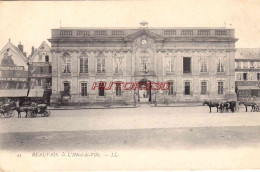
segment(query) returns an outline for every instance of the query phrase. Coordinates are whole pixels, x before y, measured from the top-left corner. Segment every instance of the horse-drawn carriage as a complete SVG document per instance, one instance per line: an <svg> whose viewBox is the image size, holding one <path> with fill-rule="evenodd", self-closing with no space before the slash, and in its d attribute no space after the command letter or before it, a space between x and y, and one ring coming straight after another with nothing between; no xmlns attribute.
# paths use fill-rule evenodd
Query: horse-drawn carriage
<svg viewBox="0 0 260 172"><path fill-rule="evenodd" d="M233 112L239 111L239 102L235 101L205 101L204 100L203 105L208 105L210 109L210 113L211 113L211 109L212 107L216 107L217 111L217 112L221 112L221 113L230 111Z"/></svg>
<svg viewBox="0 0 260 172"><path fill-rule="evenodd" d="M50 110L47 109L47 104L38 104L34 102L30 103L27 103L22 106L21 106L17 108L18 116L19 117L21 117L21 112L25 112L26 114L26 118L27 116L31 118L35 117L39 114L41 114L42 117L46 117L50 116Z"/></svg>
<svg viewBox="0 0 260 172"><path fill-rule="evenodd" d="M47 105L45 104L39 104L37 105L36 103L36 105L29 107L28 112L28 116L31 117L35 117L39 114L41 114L42 117L46 117L50 116L51 112L50 114L50 110L47 109Z"/></svg>
<svg viewBox="0 0 260 172"><path fill-rule="evenodd" d="M0 116L2 117L9 118L14 116L15 115L14 110L14 105L13 107L12 103L6 103L1 105L0 106Z"/></svg>

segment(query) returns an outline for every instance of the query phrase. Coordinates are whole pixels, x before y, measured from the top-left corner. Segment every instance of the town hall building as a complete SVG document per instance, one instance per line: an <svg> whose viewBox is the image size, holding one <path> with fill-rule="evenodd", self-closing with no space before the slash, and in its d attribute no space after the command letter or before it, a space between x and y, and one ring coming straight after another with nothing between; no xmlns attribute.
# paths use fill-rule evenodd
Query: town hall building
<svg viewBox="0 0 260 172"><path fill-rule="evenodd" d="M235 44L238 39L234 37L234 29L220 28L156 28L148 27L148 22L142 22L140 28L64 28L52 29L52 36L49 40L51 43L52 67L52 93L51 102L56 104L65 100L71 103L124 103L129 104L141 102L152 103L191 102L200 102L204 100L211 100L236 99L235 90L235 71L234 67L235 51ZM138 82L142 83L163 82L170 82L170 87L166 90L150 90L136 89L124 90L121 85L126 82ZM112 89L104 89L104 83L114 82ZM91 89L95 83L99 84L99 88L95 89Z"/></svg>

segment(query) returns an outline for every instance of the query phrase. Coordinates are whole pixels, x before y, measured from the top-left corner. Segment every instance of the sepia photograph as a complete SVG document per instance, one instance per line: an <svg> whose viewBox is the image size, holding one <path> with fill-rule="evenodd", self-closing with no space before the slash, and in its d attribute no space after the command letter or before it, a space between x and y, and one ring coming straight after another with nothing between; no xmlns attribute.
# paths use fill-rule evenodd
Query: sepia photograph
<svg viewBox="0 0 260 172"><path fill-rule="evenodd" d="M109 171L155 171L196 170L260 170L260 0L174 0L104 1L0 1L0 172Z"/></svg>

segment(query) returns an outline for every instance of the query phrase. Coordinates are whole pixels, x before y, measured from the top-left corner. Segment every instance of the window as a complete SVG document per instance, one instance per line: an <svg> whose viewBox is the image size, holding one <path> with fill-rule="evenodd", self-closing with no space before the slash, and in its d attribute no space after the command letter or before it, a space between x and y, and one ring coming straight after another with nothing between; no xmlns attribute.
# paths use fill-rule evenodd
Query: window
<svg viewBox="0 0 260 172"><path fill-rule="evenodd" d="M104 74L106 72L105 69L105 55L103 53L99 53L97 57L97 73L102 74Z"/></svg>
<svg viewBox="0 0 260 172"><path fill-rule="evenodd" d="M48 72L51 73L52 73L52 68L51 64L48 68Z"/></svg>
<svg viewBox="0 0 260 172"><path fill-rule="evenodd" d="M254 68L254 62L250 62L250 68Z"/></svg>
<svg viewBox="0 0 260 172"><path fill-rule="evenodd" d="M257 80L260 81L260 73L257 73Z"/></svg>
<svg viewBox="0 0 260 172"><path fill-rule="evenodd" d="M207 64L207 58L205 57L200 57L200 72L207 72L208 71Z"/></svg>
<svg viewBox="0 0 260 172"><path fill-rule="evenodd" d="M35 85L38 86L42 86L42 80L40 79L36 79L35 82L36 82Z"/></svg>
<svg viewBox="0 0 260 172"><path fill-rule="evenodd" d="M81 96L87 96L87 83L83 82L85 83L81 83Z"/></svg>
<svg viewBox="0 0 260 172"><path fill-rule="evenodd" d="M40 66L40 73L43 73L43 68L44 67Z"/></svg>
<svg viewBox="0 0 260 172"><path fill-rule="evenodd" d="M236 76L237 76L237 80L242 80L242 74L241 73L237 73Z"/></svg>
<svg viewBox="0 0 260 172"><path fill-rule="evenodd" d="M63 73L71 73L71 59L70 58L66 58L64 61L63 68Z"/></svg>
<svg viewBox="0 0 260 172"><path fill-rule="evenodd" d="M70 83L68 82L64 82L64 92L66 93L70 93Z"/></svg>
<svg viewBox="0 0 260 172"><path fill-rule="evenodd" d="M49 62L49 56L47 54L45 57L45 62Z"/></svg>
<svg viewBox="0 0 260 172"><path fill-rule="evenodd" d="M99 74L104 73L105 73L105 58L98 58L97 61L97 73L101 73Z"/></svg>
<svg viewBox="0 0 260 172"><path fill-rule="evenodd" d="M149 71L149 53L145 51L143 51L140 55L140 72L148 73Z"/></svg>
<svg viewBox="0 0 260 172"><path fill-rule="evenodd" d="M99 96L105 96L104 87L105 89L105 83L104 82L100 82L99 85Z"/></svg>
<svg viewBox="0 0 260 172"><path fill-rule="evenodd" d="M189 57L184 57L183 60L183 73L191 73L191 58Z"/></svg>
<svg viewBox="0 0 260 172"><path fill-rule="evenodd" d="M168 91L168 95L173 95L174 94L173 90L174 92L173 83L174 82L168 82L168 84L170 84L169 90Z"/></svg>
<svg viewBox="0 0 260 172"><path fill-rule="evenodd" d="M81 57L80 60L80 73L88 73L88 58L85 58Z"/></svg>
<svg viewBox="0 0 260 172"><path fill-rule="evenodd" d="M64 73L71 73L71 61L70 54L66 52L63 54L63 70L62 68L63 72Z"/></svg>
<svg viewBox="0 0 260 172"><path fill-rule="evenodd" d="M241 63L243 62L236 62L237 64L237 68L241 69L239 68L241 68Z"/></svg>
<svg viewBox="0 0 260 172"><path fill-rule="evenodd" d="M222 57L219 57L217 63L217 72L224 72L224 61Z"/></svg>
<svg viewBox="0 0 260 172"><path fill-rule="evenodd" d="M247 80L247 73L243 73L243 80Z"/></svg>
<svg viewBox="0 0 260 172"><path fill-rule="evenodd" d="M201 84L201 94L203 95L207 94L207 82L206 81L202 81Z"/></svg>
<svg viewBox="0 0 260 172"><path fill-rule="evenodd" d="M121 84L122 83L118 82L116 84L116 96L121 96Z"/></svg>
<svg viewBox="0 0 260 172"><path fill-rule="evenodd" d="M218 84L218 94L221 95L223 94L224 89L224 85L223 81L219 81Z"/></svg>
<svg viewBox="0 0 260 172"><path fill-rule="evenodd" d="M166 58L166 72L174 72L174 63L175 57L167 55Z"/></svg>
<svg viewBox="0 0 260 172"><path fill-rule="evenodd" d="M243 62L243 68L248 68L248 62Z"/></svg>
<svg viewBox="0 0 260 172"><path fill-rule="evenodd" d="M190 82L185 82L185 93L184 91L185 95L190 95Z"/></svg>
<svg viewBox="0 0 260 172"><path fill-rule="evenodd" d="M122 74L122 64L123 58L122 57L114 56L113 61L114 73L117 74Z"/></svg>

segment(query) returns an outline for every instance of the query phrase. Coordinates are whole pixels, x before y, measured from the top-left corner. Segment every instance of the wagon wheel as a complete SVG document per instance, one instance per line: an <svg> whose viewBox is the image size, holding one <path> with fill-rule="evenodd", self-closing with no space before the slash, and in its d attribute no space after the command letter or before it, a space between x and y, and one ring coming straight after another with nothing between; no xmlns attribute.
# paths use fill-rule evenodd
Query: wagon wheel
<svg viewBox="0 0 260 172"><path fill-rule="evenodd" d="M6 118L10 118L10 117L14 116L14 114L12 110L10 111L9 111L5 113L4 114L5 119Z"/></svg>
<svg viewBox="0 0 260 172"><path fill-rule="evenodd" d="M50 116L50 110L47 110L41 114L43 116L41 117L46 117Z"/></svg>
<svg viewBox="0 0 260 172"><path fill-rule="evenodd" d="M13 117L15 115L15 111L13 110L12 110L7 113L10 113L10 117Z"/></svg>
<svg viewBox="0 0 260 172"><path fill-rule="evenodd" d="M5 117L3 112L0 112L0 117L4 118Z"/></svg>
<svg viewBox="0 0 260 172"><path fill-rule="evenodd" d="M33 111L28 111L28 116L31 118L36 117L37 114Z"/></svg>

